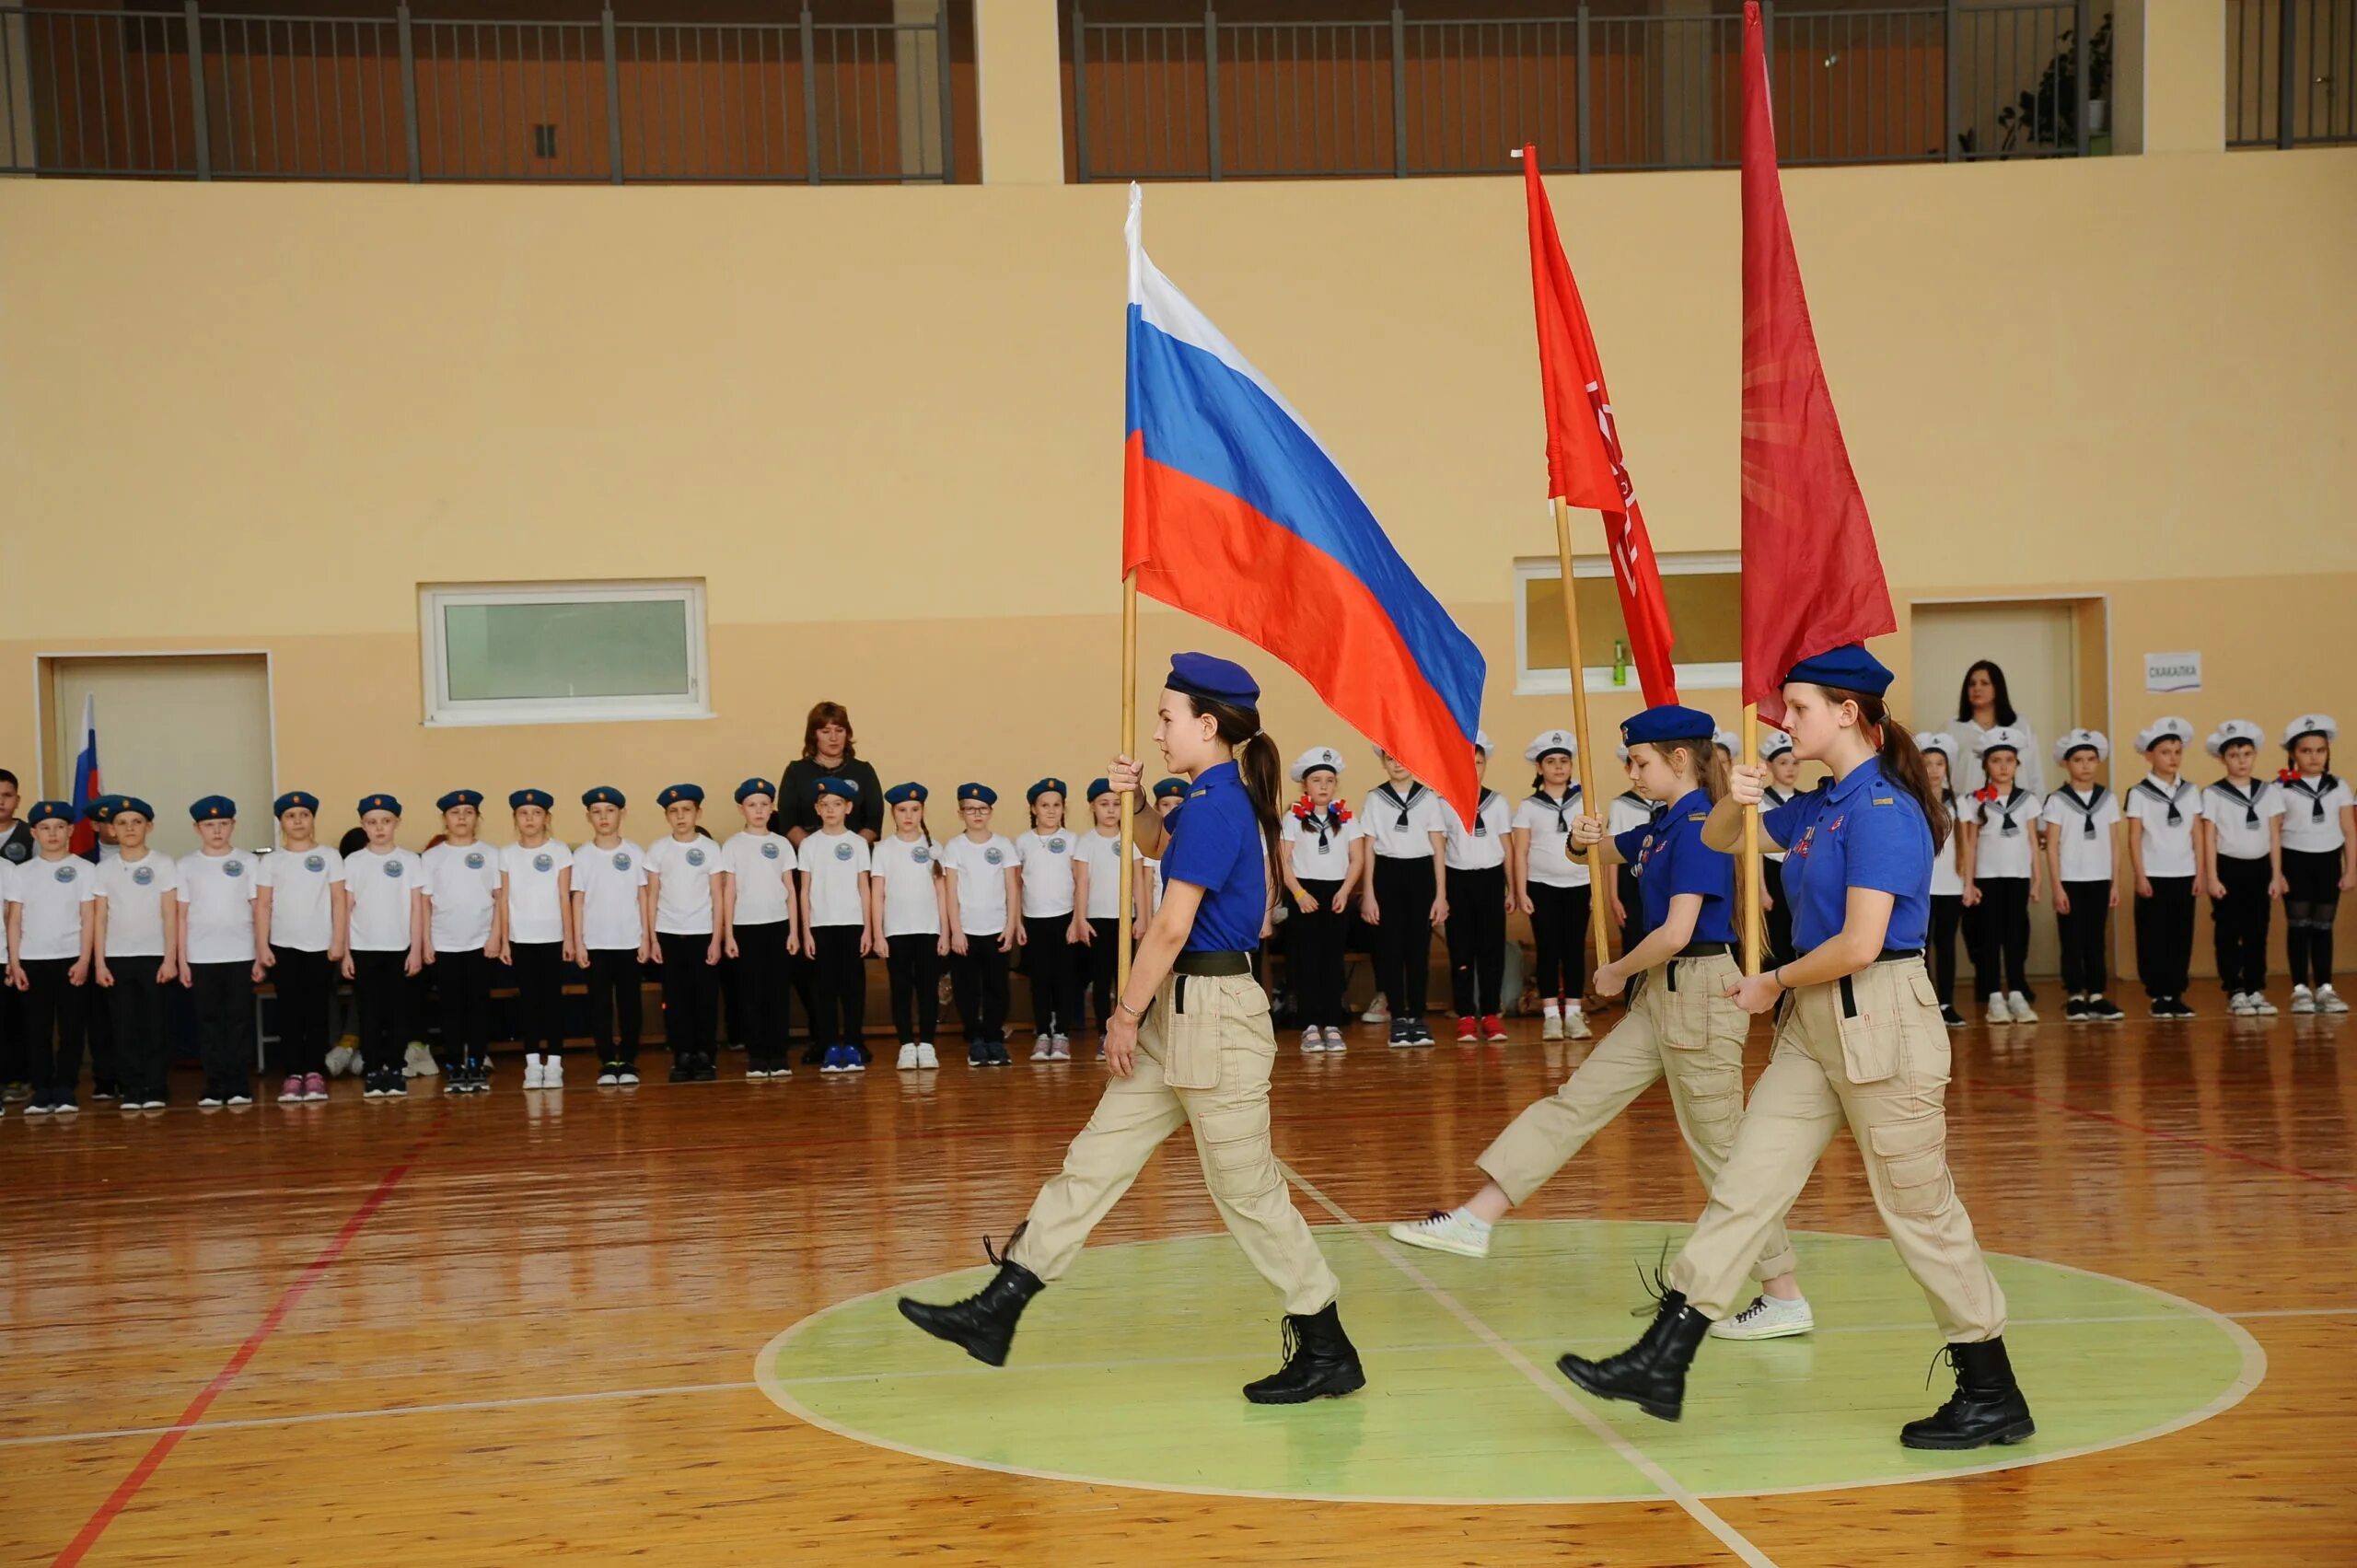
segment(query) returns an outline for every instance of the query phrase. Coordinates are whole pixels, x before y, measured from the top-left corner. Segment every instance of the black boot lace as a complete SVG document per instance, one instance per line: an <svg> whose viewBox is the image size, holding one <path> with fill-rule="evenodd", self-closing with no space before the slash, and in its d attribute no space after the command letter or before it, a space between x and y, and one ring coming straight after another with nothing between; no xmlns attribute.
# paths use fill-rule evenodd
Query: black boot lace
<svg viewBox="0 0 2357 1568"><path fill-rule="evenodd" d="M1962 1357L1958 1346L1954 1343L1944 1343L1928 1365L1924 1387L1928 1389L1942 1360L1945 1359L1958 1377L1958 1387L1950 1402L1962 1398Z"/></svg>
<svg viewBox="0 0 2357 1568"><path fill-rule="evenodd" d="M1281 1350L1281 1367L1289 1368L1302 1353L1302 1339L1294 1316L1284 1315L1282 1325Z"/></svg>
<svg viewBox="0 0 2357 1568"><path fill-rule="evenodd" d="M982 1238L986 1257L993 1265L1004 1265L1007 1259L995 1249L986 1233ZM1019 1223L1010 1233L1005 1245L1009 1252L1028 1230L1028 1219Z"/></svg>
<svg viewBox="0 0 2357 1568"><path fill-rule="evenodd" d="M1655 1264L1649 1278L1643 1263L1633 1263L1643 1289L1649 1297L1646 1302L1631 1309L1631 1316L1636 1318L1652 1318L1660 1316L1664 1309L1668 1290L1665 1274L1667 1241L1665 1237Z"/></svg>

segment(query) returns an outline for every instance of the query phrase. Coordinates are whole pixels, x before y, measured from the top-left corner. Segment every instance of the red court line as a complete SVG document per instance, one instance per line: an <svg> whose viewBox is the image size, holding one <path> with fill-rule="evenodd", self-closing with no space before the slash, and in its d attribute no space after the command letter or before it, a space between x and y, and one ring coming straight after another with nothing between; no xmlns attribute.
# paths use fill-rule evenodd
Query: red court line
<svg viewBox="0 0 2357 1568"><path fill-rule="evenodd" d="M2270 1160L2229 1147L2158 1129L2109 1113L2055 1100L2026 1090L1978 1079L1966 1079L1968 1084L2084 1118L2098 1121L2154 1138L2289 1176L2356 1192L2357 1183Z"/></svg>
<svg viewBox="0 0 2357 1568"><path fill-rule="evenodd" d="M78 1563L158 1469L184 1435L199 1423L211 1404L239 1375L320 1276L338 1260L359 1232L381 1207L427 1148L439 1137L447 1122L447 1110L401 1156L317 1257L285 1290L244 1342L104 1501L53 1562L52 1568L69 1568Z"/></svg>

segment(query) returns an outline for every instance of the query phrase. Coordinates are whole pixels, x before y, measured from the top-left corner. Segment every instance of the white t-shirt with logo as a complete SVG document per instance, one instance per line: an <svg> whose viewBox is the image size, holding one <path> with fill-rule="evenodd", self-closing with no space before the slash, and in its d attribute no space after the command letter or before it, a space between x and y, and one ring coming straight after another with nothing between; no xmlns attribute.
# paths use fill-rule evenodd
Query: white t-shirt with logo
<svg viewBox="0 0 2357 1568"><path fill-rule="evenodd" d="M940 935L940 916L935 891L938 849L923 837L911 841L893 836L882 840L874 846L871 856L871 875L883 878L885 936Z"/></svg>
<svg viewBox="0 0 2357 1568"><path fill-rule="evenodd" d="M1068 826L1046 833L1036 830L1024 832L1016 842L1016 856L1022 869L1022 912L1027 919L1069 917L1074 912L1075 899L1072 866L1077 834Z"/></svg>
<svg viewBox="0 0 2357 1568"><path fill-rule="evenodd" d="M344 859L345 884L350 903L349 945L354 951L406 952L411 945L412 897L424 886L423 864L417 854L397 846L382 854L366 845Z"/></svg>
<svg viewBox="0 0 2357 1568"><path fill-rule="evenodd" d="M472 952L483 950L489 945L501 871L498 850L479 841L462 845L446 842L424 852L421 857L424 887L430 902L429 930L432 946L436 952Z"/></svg>
<svg viewBox="0 0 2357 1568"><path fill-rule="evenodd" d="M2122 819L2118 797L2102 784L2094 786L2091 810L2081 808L2089 800L2070 784L2048 796L2040 819L2058 831L2057 843L2061 880L2068 882L2110 881L2114 875L2112 828Z"/></svg>
<svg viewBox="0 0 2357 1568"><path fill-rule="evenodd" d="M552 838L535 847L512 842L499 850L498 865L505 879L507 937L511 943L540 944L562 943L564 936L563 901L560 883L573 864L572 853L564 843Z"/></svg>
<svg viewBox="0 0 2357 1568"><path fill-rule="evenodd" d="M718 869L734 878L733 925L742 927L782 923L790 917L789 887L798 866L796 846L778 833L741 831L729 838L722 847Z"/></svg>
<svg viewBox="0 0 2357 1568"><path fill-rule="evenodd" d="M333 931L332 888L345 883L343 857L332 848L316 845L305 851L280 849L261 856L257 872L258 885L273 892L268 939L275 947L308 952L325 952L331 947Z"/></svg>
<svg viewBox="0 0 2357 1568"><path fill-rule="evenodd" d="M1493 868L1503 865L1512 821L1511 812L1502 795L1484 789L1479 797L1473 826L1465 825L1453 808L1443 807L1447 839L1444 861L1447 868L1464 870Z"/></svg>
<svg viewBox="0 0 2357 1568"><path fill-rule="evenodd" d="M1074 850L1075 861L1087 865L1088 889L1086 918L1093 920L1109 920L1119 918L1120 905L1119 876L1120 842L1118 830L1109 836L1091 828L1081 830Z"/></svg>
<svg viewBox="0 0 2357 1568"><path fill-rule="evenodd" d="M1005 931L1008 912L1004 872L1016 862L1016 847L1002 835L993 834L980 843L962 833L941 845L937 855L945 869L956 873L956 893L958 902L959 928L969 936L997 936Z"/></svg>
<svg viewBox="0 0 2357 1568"><path fill-rule="evenodd" d="M1975 844L1975 880L2031 877L2041 807L2028 791L2016 786L2009 799L1978 800L1968 796L1958 800L1957 819L1979 824ZM2005 826L2009 809L2014 828L2008 832Z"/></svg>
<svg viewBox="0 0 2357 1568"><path fill-rule="evenodd" d="M1434 832L1446 833L1454 813L1438 796L1421 784L1412 784L1404 794L1395 793L1388 782L1362 797L1360 809L1353 824L1360 835L1371 840L1374 854L1389 858L1429 859L1433 849L1429 835Z"/></svg>
<svg viewBox="0 0 2357 1568"><path fill-rule="evenodd" d="M175 896L179 884L177 862L151 850L136 862L117 858L102 862L97 869L96 892L107 900L107 931L105 953L108 958L162 957L165 950L163 900Z"/></svg>
<svg viewBox="0 0 2357 1568"><path fill-rule="evenodd" d="M2202 816L2217 835L2217 853L2221 857L2246 860L2264 860L2269 856L2271 841L2267 819L2284 815L2282 793L2271 783L2255 777L2240 787L2223 779L2202 790Z"/></svg>
<svg viewBox="0 0 2357 1568"><path fill-rule="evenodd" d="M798 848L797 868L808 877L807 921L811 927L865 925L866 917L862 896L861 874L870 871L871 854L865 837L847 830L837 834L822 830L807 834Z"/></svg>
<svg viewBox="0 0 2357 1568"><path fill-rule="evenodd" d="M2195 876L2194 826L2201 813L2200 790L2181 775L2172 786L2151 775L2127 792L2122 807L2126 817L2142 824L2141 849L2144 875L2148 877L2180 877ZM2169 818L2174 807L2177 819L2173 825Z"/></svg>
<svg viewBox="0 0 2357 1568"><path fill-rule="evenodd" d="M1297 881L1341 882L1347 874L1349 866L1349 845L1358 837L1353 821L1335 822L1324 814L1313 820L1306 820L1288 809L1280 821L1280 840L1288 846L1289 864Z"/></svg>
<svg viewBox="0 0 2357 1568"><path fill-rule="evenodd" d="M179 897L186 921L182 952L188 964L252 962L256 956L252 905L258 890L258 856L234 849L217 857L199 851L184 855L178 864Z"/></svg>
<svg viewBox="0 0 2357 1568"><path fill-rule="evenodd" d="M2345 843L2341 812L2352 803L2350 784L2335 775L2330 789L2324 788L2322 776L2313 780L2303 777L2276 785L2283 808L2282 841L2284 850L2311 854L2339 852Z"/></svg>
<svg viewBox="0 0 2357 1568"><path fill-rule="evenodd" d="M711 877L721 868L721 847L699 833L685 841L670 836L651 843L645 851L645 871L657 879L656 926L657 933L679 935L710 935L715 923Z"/></svg>
<svg viewBox="0 0 2357 1568"><path fill-rule="evenodd" d="M1560 803L1541 792L1534 792L1516 806L1510 824L1513 830L1530 833L1528 877L1532 883L1562 888L1587 887L1592 879L1585 861L1567 855L1571 822L1586 809L1581 785L1573 783Z"/></svg>
<svg viewBox="0 0 2357 1568"><path fill-rule="evenodd" d="M593 842L583 844L574 854L571 890L580 898L582 911L579 938L586 947L597 950L637 950L644 939L639 891L646 882L645 853L632 842L624 841L610 848L601 848Z"/></svg>
<svg viewBox="0 0 2357 1568"><path fill-rule="evenodd" d="M75 856L51 862L37 855L17 866L6 897L10 902L22 905L19 961L78 958L81 951L80 916L83 906L98 896L97 868Z"/></svg>

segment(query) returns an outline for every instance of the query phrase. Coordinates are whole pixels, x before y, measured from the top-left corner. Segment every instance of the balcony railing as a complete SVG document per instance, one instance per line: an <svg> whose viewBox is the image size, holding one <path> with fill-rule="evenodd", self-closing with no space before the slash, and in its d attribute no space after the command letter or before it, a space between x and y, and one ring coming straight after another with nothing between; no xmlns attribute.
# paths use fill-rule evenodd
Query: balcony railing
<svg viewBox="0 0 2357 1568"><path fill-rule="evenodd" d="M221 13L193 4L154 12L0 6L0 174L373 180L945 182L958 179L949 0L904 4L871 19L780 5L776 20L658 20L619 17L610 6L559 21L453 19L416 16L403 4L375 18Z"/></svg>
<svg viewBox="0 0 2357 1568"><path fill-rule="evenodd" d="M2227 21L2227 144L2235 147L2357 145L2357 0L2229 0Z"/></svg>

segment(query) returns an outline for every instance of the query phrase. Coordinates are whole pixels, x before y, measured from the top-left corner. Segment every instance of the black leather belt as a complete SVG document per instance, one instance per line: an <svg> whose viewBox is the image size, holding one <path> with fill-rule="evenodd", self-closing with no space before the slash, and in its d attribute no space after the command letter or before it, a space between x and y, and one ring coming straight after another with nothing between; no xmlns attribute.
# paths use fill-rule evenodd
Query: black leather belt
<svg viewBox="0 0 2357 1568"><path fill-rule="evenodd" d="M1173 973L1205 977L1243 975L1252 973L1252 954L1248 951L1190 951L1181 953L1173 963Z"/></svg>
<svg viewBox="0 0 2357 1568"><path fill-rule="evenodd" d="M1878 964L1905 961L1922 958L1924 951L1922 947L1910 948L1884 948L1872 962ZM1815 949L1809 949L1796 956L1805 957Z"/></svg>
<svg viewBox="0 0 2357 1568"><path fill-rule="evenodd" d="M1719 941L1692 942L1674 956L1677 960L1682 960L1728 955L1734 951L1733 944Z"/></svg>

